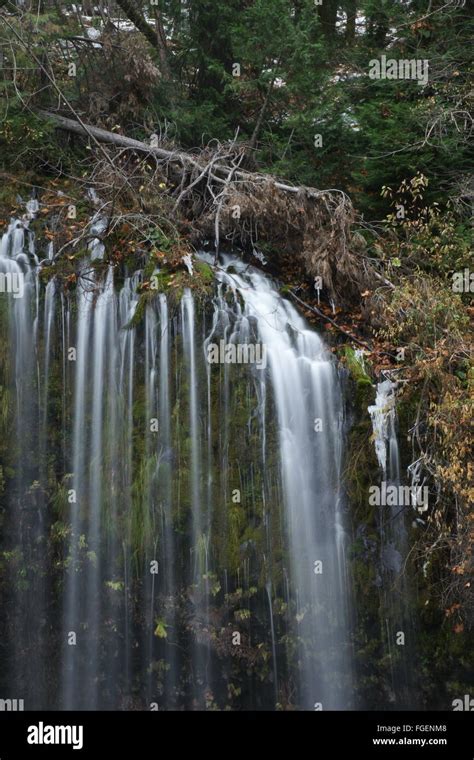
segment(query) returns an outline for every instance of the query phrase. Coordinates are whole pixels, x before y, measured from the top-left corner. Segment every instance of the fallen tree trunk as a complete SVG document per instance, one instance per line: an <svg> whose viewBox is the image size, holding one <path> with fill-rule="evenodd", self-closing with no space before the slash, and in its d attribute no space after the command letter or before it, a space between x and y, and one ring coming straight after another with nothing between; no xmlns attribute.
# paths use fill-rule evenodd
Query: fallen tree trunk
<svg viewBox="0 0 474 760"><path fill-rule="evenodd" d="M161 148L148 145L146 143L97 127L90 125L82 124L77 121L52 112L42 110L38 110L38 114L53 121L56 126L73 133L81 135L85 137L92 136L100 142L113 145L117 147L128 148L132 150L156 155L161 158L168 159L174 158L178 160L181 158L185 160L190 160L189 155L184 153L167 151Z"/></svg>
<svg viewBox="0 0 474 760"><path fill-rule="evenodd" d="M41 110L37 112L46 118L50 119L60 128L86 137L91 136L100 142L149 154L165 160L179 162L203 169L203 164L190 154L180 151L170 151L162 148L93 126L82 124L77 121L52 112ZM274 188L290 193L300 193L304 191L312 198L321 197L329 193L343 193L337 190L331 190L319 191L312 188L290 185L275 179L271 176L243 170L239 170L216 163L212 168L212 174L217 176L218 180L226 180L231 172L234 178L243 181L266 181L270 179Z"/></svg>
<svg viewBox="0 0 474 760"><path fill-rule="evenodd" d="M329 297L347 301L369 286L372 277L350 232L355 210L346 194L338 190L322 190L289 184L271 175L243 170L239 166L245 147L229 143L212 150L206 150L197 155L153 145L47 111L39 111L40 115L51 120L57 127L90 139L94 143L132 151L152 157L166 176L171 176L175 201L171 213L191 221L196 233L196 243L205 238L215 239L217 252L220 240L227 240L227 247L233 244L252 250L270 251L273 261L285 257L293 264L300 262L303 276L321 279L321 288ZM114 167L113 155L108 163Z"/></svg>

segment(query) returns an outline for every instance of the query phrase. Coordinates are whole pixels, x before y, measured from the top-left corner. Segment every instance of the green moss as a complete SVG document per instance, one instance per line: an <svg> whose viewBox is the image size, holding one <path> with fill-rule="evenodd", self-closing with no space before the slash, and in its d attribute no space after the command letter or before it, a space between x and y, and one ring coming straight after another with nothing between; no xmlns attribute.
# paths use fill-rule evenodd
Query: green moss
<svg viewBox="0 0 474 760"><path fill-rule="evenodd" d="M158 272L153 271L147 275L152 279L152 287L155 292L167 292L169 288L172 281L172 273L168 271L165 270Z"/></svg>
<svg viewBox="0 0 474 760"><path fill-rule="evenodd" d="M373 387L373 382L366 369L363 361L359 360L354 349L351 347L346 345L343 349L343 360L349 372L352 379L356 385L358 401L360 402L370 397L370 393L366 392Z"/></svg>
<svg viewBox="0 0 474 760"><path fill-rule="evenodd" d="M379 469L374 449L372 423L367 407L374 401L374 386L365 366L357 357L353 348L349 346L344 346L343 353L344 363L348 370L350 377L349 381L355 390L351 396L353 400L352 407L352 425L348 438L345 478L352 506L355 511L356 519L370 525L374 525L374 508L369 506L369 487L379 480Z"/></svg>
<svg viewBox="0 0 474 760"><path fill-rule="evenodd" d="M194 269L206 283L213 283L214 279L214 273L210 265L205 262L201 261L194 261Z"/></svg>
<svg viewBox="0 0 474 760"><path fill-rule="evenodd" d="M155 290L151 291L145 291L140 297L136 308L132 318L124 327L124 329L133 329L137 327L142 321L145 314L146 309L147 305L151 303L155 300L158 291Z"/></svg>

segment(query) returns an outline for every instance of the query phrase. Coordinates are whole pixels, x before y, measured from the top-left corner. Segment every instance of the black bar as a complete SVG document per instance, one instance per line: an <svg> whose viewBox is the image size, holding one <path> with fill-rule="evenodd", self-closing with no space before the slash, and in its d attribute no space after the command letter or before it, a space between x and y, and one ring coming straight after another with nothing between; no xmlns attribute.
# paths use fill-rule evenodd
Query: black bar
<svg viewBox="0 0 474 760"><path fill-rule="evenodd" d="M218 758L258 756L268 759L270 751L289 751L291 759L299 753L318 760L352 758L396 758L401 757L427 759L473 760L473 715L469 712L244 712L28 712L4 713L0 714L0 760L16 760L23 757L72 757L137 758L207 757ZM49 738L69 740L70 744L49 744ZM43 740L42 744L28 743L28 736L32 740ZM64 731L55 731L60 726L65 727Z"/></svg>

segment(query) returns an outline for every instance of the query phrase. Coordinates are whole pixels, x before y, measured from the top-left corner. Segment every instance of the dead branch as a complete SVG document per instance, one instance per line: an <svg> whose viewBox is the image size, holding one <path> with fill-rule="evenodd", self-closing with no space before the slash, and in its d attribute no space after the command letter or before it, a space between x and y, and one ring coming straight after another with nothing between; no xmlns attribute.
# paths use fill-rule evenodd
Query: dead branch
<svg viewBox="0 0 474 760"><path fill-rule="evenodd" d="M367 342L363 341L339 325L330 317L313 305L309 305L297 296L294 291L290 289L288 292L300 305L316 314L318 316L331 324L339 331L356 343L372 352L373 348Z"/></svg>

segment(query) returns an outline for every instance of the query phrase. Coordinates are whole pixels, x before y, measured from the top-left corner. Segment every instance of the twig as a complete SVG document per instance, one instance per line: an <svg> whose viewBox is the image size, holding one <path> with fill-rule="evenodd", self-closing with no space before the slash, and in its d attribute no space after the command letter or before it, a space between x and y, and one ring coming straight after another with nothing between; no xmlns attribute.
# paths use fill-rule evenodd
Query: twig
<svg viewBox="0 0 474 760"><path fill-rule="evenodd" d="M363 341L355 336L351 333L343 328L339 325L331 318L325 314L316 307L310 305L305 302L296 295L293 290L290 289L289 292L292 297L299 303L303 306L316 314L316 315L332 324L335 327L342 333L358 344L366 348L372 352L373 348L368 343Z"/></svg>

